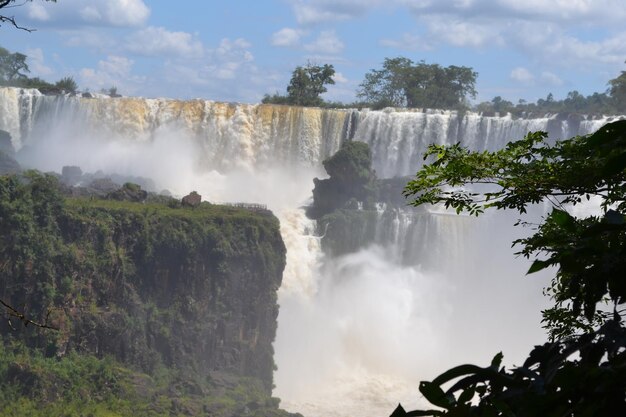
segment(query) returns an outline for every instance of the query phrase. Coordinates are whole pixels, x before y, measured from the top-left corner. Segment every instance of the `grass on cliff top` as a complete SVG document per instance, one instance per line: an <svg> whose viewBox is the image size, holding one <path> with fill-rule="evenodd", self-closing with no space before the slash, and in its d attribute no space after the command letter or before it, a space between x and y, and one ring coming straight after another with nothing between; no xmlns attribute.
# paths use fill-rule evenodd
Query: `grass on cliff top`
<svg viewBox="0 0 626 417"><path fill-rule="evenodd" d="M115 211L125 211L143 215L148 214L194 219L200 219L205 218L209 219L216 218L253 218L257 220L261 217L266 218L274 218L273 214L267 210L254 210L231 206L210 204L205 202L196 207L170 206L161 202L146 202L142 203L92 198L86 197L80 197L76 198L67 198L65 201L67 209L99 209Z"/></svg>

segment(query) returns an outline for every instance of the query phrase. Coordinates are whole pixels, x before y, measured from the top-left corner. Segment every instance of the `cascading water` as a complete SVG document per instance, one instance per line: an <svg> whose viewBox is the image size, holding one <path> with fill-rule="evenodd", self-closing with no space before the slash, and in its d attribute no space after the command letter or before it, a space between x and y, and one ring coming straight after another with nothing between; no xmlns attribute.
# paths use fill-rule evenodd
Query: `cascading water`
<svg viewBox="0 0 626 417"><path fill-rule="evenodd" d="M335 258L324 253L314 222L306 218L302 207L311 196L313 176L323 176L321 161L336 151L344 140L366 141L372 148L375 168L379 177L413 174L421 163L421 155L430 143L451 144L460 142L475 149L494 149L533 130L548 130L556 138L592 132L610 119L561 119L554 117L520 119L445 111L370 111L309 109L284 106L229 104L201 100L181 101L159 99L46 97L33 90L0 88L0 129L8 131L23 165L57 172L65 165L78 165L88 172L102 171L153 178L157 187L181 195L197 189L208 201L247 201L267 204L280 219L282 236L287 248L287 265L279 295L280 311L276 350L275 395L283 398L283 407L309 416L388 415L399 401L410 407L419 402L418 383L459 362L486 362L501 348L509 360L520 360L533 344L543 340L539 324L542 279L521 279L528 265L513 259L510 241L516 236L506 215L491 215L479 219L453 216L444 211L381 210L373 214L372 245Z"/></svg>

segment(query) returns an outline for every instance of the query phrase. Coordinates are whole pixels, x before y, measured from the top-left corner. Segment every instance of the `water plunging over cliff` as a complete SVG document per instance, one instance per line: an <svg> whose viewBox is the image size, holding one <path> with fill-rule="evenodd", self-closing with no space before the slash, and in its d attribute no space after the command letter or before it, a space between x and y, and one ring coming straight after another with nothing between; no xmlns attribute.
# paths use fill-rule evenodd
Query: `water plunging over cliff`
<svg viewBox="0 0 626 417"><path fill-rule="evenodd" d="M208 201L247 201L267 204L281 220L281 232L287 247L287 265L278 297L281 307L276 344L276 393L290 411L300 411L307 416L388 415L399 400L409 405L418 399L417 383L460 361L486 361L502 348L507 359L517 359L543 337L539 328L540 280L521 278L527 266L513 259L510 242L515 234L505 216L490 216L480 219L451 216L444 212L412 214L403 211L374 213L374 245L333 259L323 254L313 221L306 218L301 207L310 199L313 176L322 176L321 161L336 151L344 140L359 140L370 144L378 177L410 175L421 165L421 155L430 143L451 144L459 142L475 149L496 149L532 130L547 130L555 138L593 132L610 119L548 117L523 119L446 111L359 111L220 103L202 100L180 101L167 99L52 97L30 90L0 87L0 129L8 131L24 165L57 172L65 165L78 165L88 172L102 171L153 177L159 190L165 188L180 196L196 189Z"/></svg>

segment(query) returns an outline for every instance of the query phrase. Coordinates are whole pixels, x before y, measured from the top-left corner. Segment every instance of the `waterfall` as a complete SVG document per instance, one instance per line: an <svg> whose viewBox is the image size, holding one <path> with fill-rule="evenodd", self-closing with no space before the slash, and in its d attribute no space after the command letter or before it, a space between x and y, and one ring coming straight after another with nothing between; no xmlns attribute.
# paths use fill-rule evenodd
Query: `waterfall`
<svg viewBox="0 0 626 417"><path fill-rule="evenodd" d="M310 417L359 415L363 417L389 414L399 401L411 408L419 402L418 382L461 362L487 363L502 348L506 359L519 361L533 344L543 341L539 313L544 302L540 290L546 279L523 277L528 264L513 257L510 243L520 232L511 228L512 220L501 212L477 218L450 215L446 210L410 211L379 207L357 239L370 243L342 256L330 256L324 251L313 221L307 219L302 208L310 198L313 177L325 175L320 164L347 140L366 141L372 149L374 166L380 178L414 174L422 162L422 154L428 145L461 143L477 150L495 150L533 130L546 130L555 139L590 133L612 119L608 118L563 118L556 114L538 118L520 118L431 110L343 110L160 99L45 96L34 90L0 87L0 129L10 132L21 163L27 167L58 171L65 165L78 165L88 172L98 171L151 177L160 188L181 196L194 189L211 202L244 201L267 204L280 219L282 236L287 248L287 263L279 296L280 312L276 349L276 395L283 399L283 407Z"/></svg>

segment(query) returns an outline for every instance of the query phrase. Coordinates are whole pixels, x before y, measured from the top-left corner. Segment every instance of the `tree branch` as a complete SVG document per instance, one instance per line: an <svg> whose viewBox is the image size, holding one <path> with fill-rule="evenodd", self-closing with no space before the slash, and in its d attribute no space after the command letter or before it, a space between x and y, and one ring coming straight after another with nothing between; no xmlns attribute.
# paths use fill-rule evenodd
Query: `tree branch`
<svg viewBox="0 0 626 417"><path fill-rule="evenodd" d="M43 329L49 329L57 331L61 330L57 327L48 324L49 318L51 311L49 310L43 323L37 322L28 318L27 318L25 314L20 312L10 305L1 299L0 298L0 303L7 311L9 324L12 329L15 330L11 322L11 317L15 318L22 322L26 328L30 324Z"/></svg>
<svg viewBox="0 0 626 417"><path fill-rule="evenodd" d="M26 31L30 33L36 31L36 29L31 29L24 27L19 26L13 17L4 16L0 15L0 23L5 23L7 22L13 25L15 28Z"/></svg>

